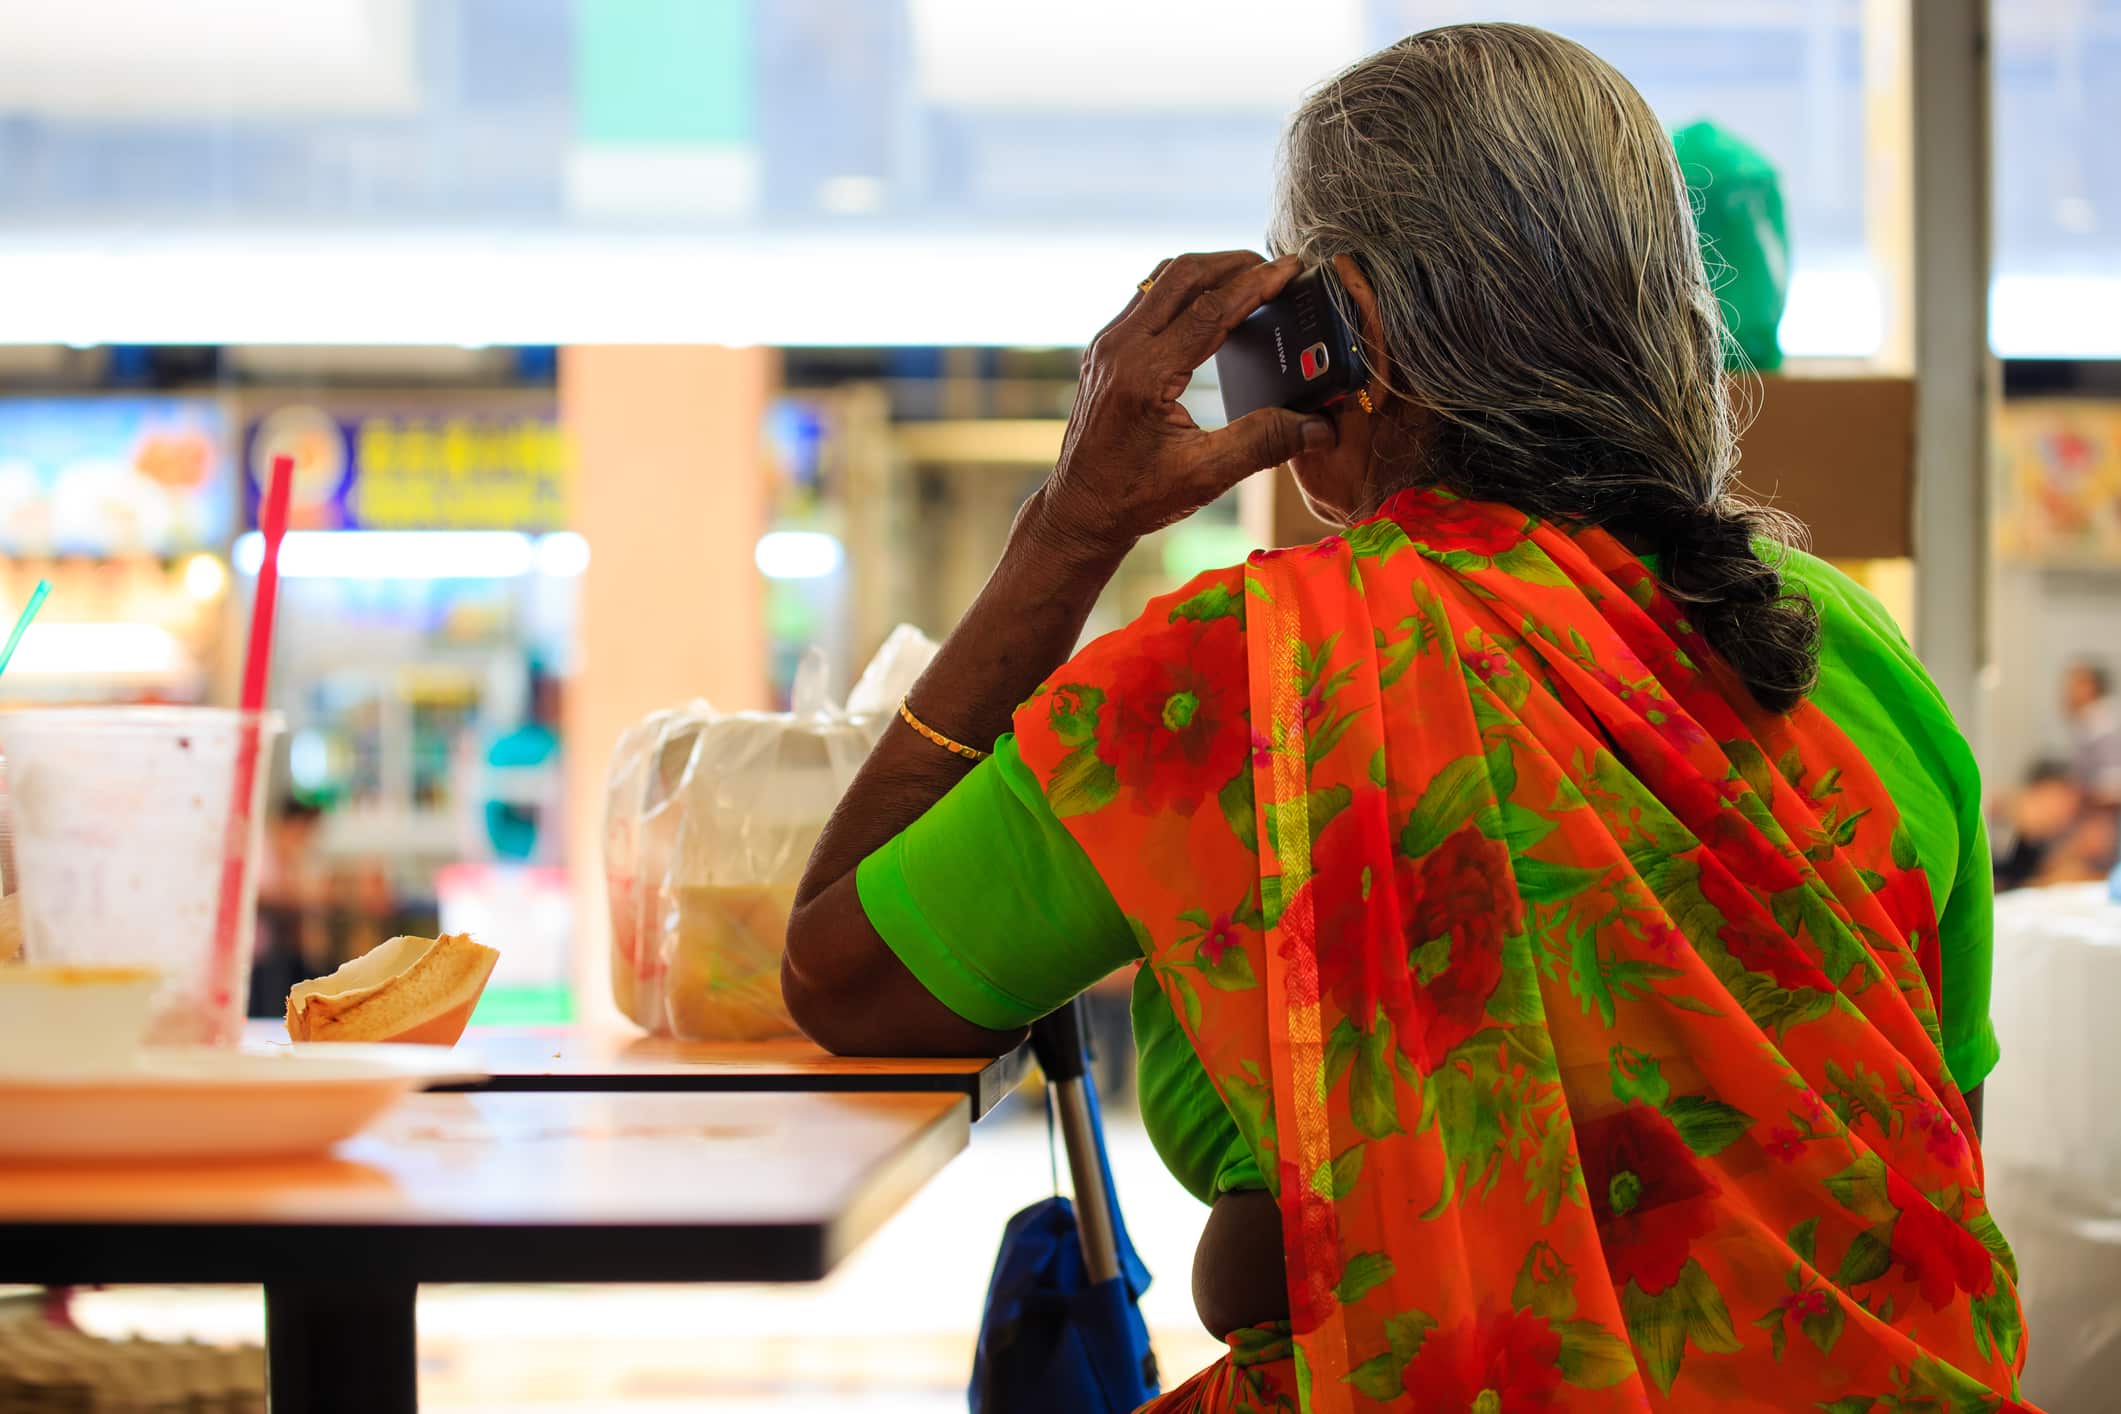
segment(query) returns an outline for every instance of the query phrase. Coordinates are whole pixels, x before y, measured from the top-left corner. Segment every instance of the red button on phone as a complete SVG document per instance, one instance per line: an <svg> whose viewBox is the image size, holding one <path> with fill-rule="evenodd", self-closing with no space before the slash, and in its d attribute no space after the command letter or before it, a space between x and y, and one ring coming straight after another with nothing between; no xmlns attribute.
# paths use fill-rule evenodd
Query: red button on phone
<svg viewBox="0 0 2121 1414"><path fill-rule="evenodd" d="M1300 354L1299 362L1302 375L1306 380L1314 379L1326 371L1329 361L1326 346L1321 342L1304 349Z"/></svg>

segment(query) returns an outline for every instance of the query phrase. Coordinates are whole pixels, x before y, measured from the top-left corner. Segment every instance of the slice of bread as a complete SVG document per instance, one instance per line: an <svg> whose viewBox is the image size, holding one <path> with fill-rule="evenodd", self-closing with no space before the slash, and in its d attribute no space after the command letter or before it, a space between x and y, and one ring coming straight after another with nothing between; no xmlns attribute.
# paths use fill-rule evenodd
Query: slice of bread
<svg viewBox="0 0 2121 1414"><path fill-rule="evenodd" d="M296 1041L403 1042L451 1046L460 1038L499 956L495 950L473 942L467 935L445 935L433 940L407 936L393 938L324 977L297 984L288 995L286 1018L288 1034Z"/></svg>

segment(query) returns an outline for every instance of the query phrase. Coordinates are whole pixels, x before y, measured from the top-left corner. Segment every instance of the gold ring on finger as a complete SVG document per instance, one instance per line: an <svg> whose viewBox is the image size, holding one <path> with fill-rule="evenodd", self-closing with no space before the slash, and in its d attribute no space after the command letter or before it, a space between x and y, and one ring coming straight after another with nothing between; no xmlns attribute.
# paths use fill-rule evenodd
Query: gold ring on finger
<svg viewBox="0 0 2121 1414"><path fill-rule="evenodd" d="M1155 282L1154 276L1143 280L1138 283L1138 290L1145 293L1149 291Z"/></svg>

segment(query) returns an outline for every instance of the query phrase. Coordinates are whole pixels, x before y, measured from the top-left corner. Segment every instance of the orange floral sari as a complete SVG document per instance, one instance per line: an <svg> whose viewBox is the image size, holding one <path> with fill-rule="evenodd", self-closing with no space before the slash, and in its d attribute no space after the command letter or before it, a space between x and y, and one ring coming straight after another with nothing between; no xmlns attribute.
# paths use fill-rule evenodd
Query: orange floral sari
<svg viewBox="0 0 2121 1414"><path fill-rule="evenodd" d="M1150 967L1276 1191L1283 1218L1292 1321L1232 1336L1232 1355L1152 1407L1172 1411L1823 1409L1832 1414L1984 1414L2012 1408L2024 1337L2010 1251L1986 1211L1968 1111L1939 1054L1937 929L1927 882L1878 778L1847 737L1808 704L1780 717L1756 709L1639 561L1602 531L1569 535L1508 508L1410 492L1343 535L1205 576L1075 657L1018 712L1019 750L1131 919Z"/></svg>

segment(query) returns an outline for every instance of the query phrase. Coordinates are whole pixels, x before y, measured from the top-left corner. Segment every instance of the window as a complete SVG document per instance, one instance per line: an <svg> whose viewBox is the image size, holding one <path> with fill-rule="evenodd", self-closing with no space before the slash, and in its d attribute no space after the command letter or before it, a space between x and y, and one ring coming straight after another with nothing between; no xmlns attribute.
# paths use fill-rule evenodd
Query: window
<svg viewBox="0 0 2121 1414"><path fill-rule="evenodd" d="M28 297L9 321L16 340L557 342L626 337L821 344L1075 343L1158 254L1260 240L1282 116L1305 86L1410 30L1498 12L1578 37L1628 73L1671 125L1711 116L1766 152L1782 172L1795 260L1784 344L1794 354L1864 355L1880 337L1865 242L1861 0L1764 0L1733 7L1688 0L1522 0L1497 6L1401 0L1037 0L314 0L296 12L267 0L39 0L0 9L0 252ZM2113 259L2121 177L2121 86L2096 80L2121 70L2121 0L2029 0L1996 8L1997 340L2006 354L2121 353L2121 283Z"/></svg>

